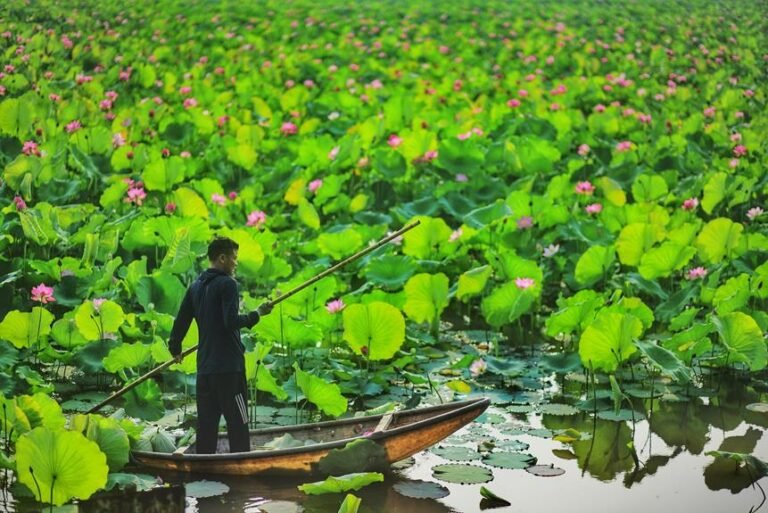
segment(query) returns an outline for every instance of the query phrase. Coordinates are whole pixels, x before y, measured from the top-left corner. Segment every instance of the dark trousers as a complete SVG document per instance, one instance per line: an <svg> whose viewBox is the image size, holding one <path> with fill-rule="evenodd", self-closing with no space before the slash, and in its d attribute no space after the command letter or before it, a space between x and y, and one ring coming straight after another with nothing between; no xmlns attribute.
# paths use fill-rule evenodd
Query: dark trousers
<svg viewBox="0 0 768 513"><path fill-rule="evenodd" d="M250 442L248 428L247 393L246 381L244 373L225 373L221 374L206 374L197 376L197 397L198 423L196 449L197 454L210 454L216 452L217 446L219 422L222 414L226 421L230 448L230 452L245 452L250 450Z"/></svg>

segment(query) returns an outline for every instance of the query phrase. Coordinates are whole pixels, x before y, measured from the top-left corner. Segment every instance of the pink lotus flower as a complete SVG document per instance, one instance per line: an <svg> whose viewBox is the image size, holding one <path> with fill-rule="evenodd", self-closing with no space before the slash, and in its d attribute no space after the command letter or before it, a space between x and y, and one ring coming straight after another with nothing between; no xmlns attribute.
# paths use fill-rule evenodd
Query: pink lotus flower
<svg viewBox="0 0 768 513"><path fill-rule="evenodd" d="M133 203L137 205L137 206L141 206L143 201L146 197L146 193L142 186L136 186L128 189L127 194L125 201L128 203Z"/></svg>
<svg viewBox="0 0 768 513"><path fill-rule="evenodd" d="M748 210L746 214L747 218L751 221L753 221L764 213L764 211L761 207L757 206L755 206Z"/></svg>
<svg viewBox="0 0 768 513"><path fill-rule="evenodd" d="M76 83L79 85L93 81L93 77L88 75L78 75L76 78Z"/></svg>
<svg viewBox="0 0 768 513"><path fill-rule="evenodd" d="M456 174L455 177L456 182L465 183L463 182L468 182L468 176L462 173L458 173L460 174Z"/></svg>
<svg viewBox="0 0 768 513"><path fill-rule="evenodd" d="M599 203L592 203L594 204L587 205L585 208L586 213L593 215L599 214L602 210L603 208L601 204Z"/></svg>
<svg viewBox="0 0 768 513"><path fill-rule="evenodd" d="M340 146L335 146L329 151L328 155L328 159L332 161L336 159L340 150Z"/></svg>
<svg viewBox="0 0 768 513"><path fill-rule="evenodd" d="M743 93L745 97L752 98L754 95L755 94L753 90L749 89L747 89Z"/></svg>
<svg viewBox="0 0 768 513"><path fill-rule="evenodd" d="M693 197L688 199L687 199L683 202L682 207L683 210L690 211L696 209L699 204L699 200L697 198Z"/></svg>
<svg viewBox="0 0 768 513"><path fill-rule="evenodd" d="M53 295L54 291L52 287L49 287L42 283L37 286L31 289L31 296L32 300L37 301L43 304L56 301Z"/></svg>
<svg viewBox="0 0 768 513"><path fill-rule="evenodd" d="M517 288L521 290L525 290L531 288L535 286L535 280L531 278L525 278L519 277L521 278L515 278L514 282Z"/></svg>
<svg viewBox="0 0 768 513"><path fill-rule="evenodd" d="M126 144L125 138L120 132L113 134L112 143L113 148L118 148Z"/></svg>
<svg viewBox="0 0 768 513"><path fill-rule="evenodd" d="M93 307L95 311L99 312L101 307L107 300L106 298L96 298L92 300Z"/></svg>
<svg viewBox="0 0 768 513"><path fill-rule="evenodd" d="M119 76L118 77L120 81L126 81L130 80L132 70L130 68L126 69L119 72Z"/></svg>
<svg viewBox="0 0 768 513"><path fill-rule="evenodd" d="M686 279L691 280L702 279L707 276L708 272L704 267L696 267L691 269L687 272Z"/></svg>
<svg viewBox="0 0 768 513"><path fill-rule="evenodd" d="M430 162L434 160L438 157L438 151L436 150L427 150L421 158L422 162Z"/></svg>
<svg viewBox="0 0 768 513"><path fill-rule="evenodd" d="M266 221L266 214L262 211L255 210L248 214L247 219L246 226L251 227L259 227L263 225Z"/></svg>
<svg viewBox="0 0 768 513"><path fill-rule="evenodd" d="M521 104L520 100L519 100L515 98L508 100L506 103L507 106L511 108L516 108L520 106Z"/></svg>
<svg viewBox="0 0 768 513"><path fill-rule="evenodd" d="M217 121L217 125L220 127L223 127L229 120L229 116L225 115L218 117Z"/></svg>
<svg viewBox="0 0 768 513"><path fill-rule="evenodd" d="M733 155L736 157L741 157L746 155L748 151L745 145L738 145L733 148Z"/></svg>
<svg viewBox="0 0 768 513"><path fill-rule="evenodd" d="M528 216L523 216L517 220L517 225L518 229L523 230L530 229L533 225L533 221L532 217Z"/></svg>
<svg viewBox="0 0 768 513"><path fill-rule="evenodd" d="M473 378L475 378L486 372L487 368L487 363L482 359L477 359L472 362L469 368L470 373Z"/></svg>
<svg viewBox="0 0 768 513"><path fill-rule="evenodd" d="M582 144L578 147L577 151L578 155L582 156L586 156L590 151L590 146L586 144Z"/></svg>
<svg viewBox="0 0 768 513"><path fill-rule="evenodd" d="M639 113L637 116L638 121L643 124L648 124L652 122L652 116L649 114Z"/></svg>
<svg viewBox="0 0 768 513"><path fill-rule="evenodd" d="M729 160L729 166L730 168L734 168L738 167L740 163L740 159L736 158Z"/></svg>
<svg viewBox="0 0 768 513"><path fill-rule="evenodd" d="M317 190L321 187L323 183L322 179L315 179L308 184L308 189L311 193L316 194Z"/></svg>
<svg viewBox="0 0 768 513"><path fill-rule="evenodd" d="M67 124L65 127L66 132L71 134L81 129L83 127L82 126L79 120L74 120Z"/></svg>
<svg viewBox="0 0 768 513"><path fill-rule="evenodd" d="M220 206L224 206L225 205L227 200L225 196L222 195L217 193L213 193L211 196L211 201L216 204Z"/></svg>
<svg viewBox="0 0 768 513"><path fill-rule="evenodd" d="M449 237L449 242L454 242L458 240L463 234L463 230L461 228L457 228L459 229L454 230Z"/></svg>
<svg viewBox="0 0 768 513"><path fill-rule="evenodd" d="M327 311L332 314L335 314L343 310L346 306L342 298L334 300L328 302L325 306Z"/></svg>
<svg viewBox="0 0 768 513"><path fill-rule="evenodd" d="M632 148L632 143L629 141L622 141L618 143L617 142L616 149L618 152L626 152L631 150Z"/></svg>
<svg viewBox="0 0 768 513"><path fill-rule="evenodd" d="M190 94L192 91L192 90L191 86L182 86L179 90L179 92L180 94L185 96Z"/></svg>
<svg viewBox="0 0 768 513"><path fill-rule="evenodd" d="M395 134L391 134L388 139L387 142L388 145L393 148L397 148L402 143L402 139L397 135Z"/></svg>
<svg viewBox="0 0 768 513"><path fill-rule="evenodd" d="M179 156L182 158L189 158L191 157L191 153L188 151L184 150L179 153Z"/></svg>
<svg viewBox="0 0 768 513"><path fill-rule="evenodd" d="M715 116L716 110L714 106L709 106L703 110L703 113L705 117L710 117L710 118Z"/></svg>
<svg viewBox="0 0 768 513"><path fill-rule="evenodd" d="M529 92L525 89L522 89L518 90L518 96L520 96L522 98L529 96Z"/></svg>
<svg viewBox="0 0 768 513"><path fill-rule="evenodd" d="M177 209L177 205L173 202L169 202L165 205L164 209L167 214L172 215Z"/></svg>
<svg viewBox="0 0 768 513"><path fill-rule="evenodd" d="M118 96L119 96L117 92L113 91L110 90L110 91L105 92L105 97L111 101L113 102L117 100Z"/></svg>
<svg viewBox="0 0 768 513"><path fill-rule="evenodd" d="M594 111L599 113L604 112L606 108L605 105L601 104L597 104L594 108Z"/></svg>
<svg viewBox="0 0 768 513"><path fill-rule="evenodd" d="M61 96L55 93L51 93L50 95L49 93L49 99L54 102L57 102L61 100Z"/></svg>
<svg viewBox="0 0 768 513"><path fill-rule="evenodd" d="M27 206L23 198L18 195L14 197L13 202L17 211L21 211L26 210Z"/></svg>
<svg viewBox="0 0 768 513"><path fill-rule="evenodd" d="M186 98L183 103L184 108L186 109L190 109L195 107L199 104L195 98Z"/></svg>
<svg viewBox="0 0 768 513"><path fill-rule="evenodd" d="M294 135L296 134L298 129L296 125L294 123L288 122L284 122L281 126L280 131L282 135L286 136L290 135Z"/></svg>
<svg viewBox="0 0 768 513"><path fill-rule="evenodd" d="M559 252L560 246L557 244L550 244L550 245L545 248L544 248L542 252L544 257L549 258L553 257L553 256Z"/></svg>
<svg viewBox="0 0 768 513"><path fill-rule="evenodd" d="M593 194L595 190L595 186L588 181L579 181L575 186L575 190L576 194L585 195L589 196Z"/></svg>
<svg viewBox="0 0 768 513"><path fill-rule="evenodd" d="M566 86L563 84L559 84L557 87L550 91L550 94L554 96L560 95L564 94L567 90Z"/></svg>
<svg viewBox="0 0 768 513"><path fill-rule="evenodd" d="M40 156L40 152L38 144L35 141L29 140L24 142L22 149L22 153L29 156L30 155Z"/></svg>
<svg viewBox="0 0 768 513"><path fill-rule="evenodd" d="M99 108L102 110L108 110L112 109L112 101L108 99L102 99L99 104Z"/></svg>

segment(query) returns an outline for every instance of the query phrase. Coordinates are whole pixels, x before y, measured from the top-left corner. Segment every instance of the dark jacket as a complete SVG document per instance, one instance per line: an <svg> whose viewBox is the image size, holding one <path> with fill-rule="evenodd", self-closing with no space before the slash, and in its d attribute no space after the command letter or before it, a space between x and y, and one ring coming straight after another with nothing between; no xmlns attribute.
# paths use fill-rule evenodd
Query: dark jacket
<svg viewBox="0 0 768 513"><path fill-rule="evenodd" d="M259 320L259 315L256 310L246 315L239 315L239 297L237 283L234 278L221 271L211 268L203 272L187 290L172 329L169 344L170 351L174 356L181 353L181 343L188 330L193 318L197 321L199 336L199 345L197 359L197 374L215 374L244 371L244 346L241 341L240 328L254 326Z"/></svg>

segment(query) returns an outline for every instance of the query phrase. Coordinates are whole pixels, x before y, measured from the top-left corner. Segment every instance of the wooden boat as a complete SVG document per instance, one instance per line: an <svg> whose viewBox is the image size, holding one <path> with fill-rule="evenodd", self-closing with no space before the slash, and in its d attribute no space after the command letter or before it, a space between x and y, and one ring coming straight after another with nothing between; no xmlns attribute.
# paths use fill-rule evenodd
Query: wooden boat
<svg viewBox="0 0 768 513"><path fill-rule="evenodd" d="M353 440L365 437L383 446L390 464L404 459L435 444L469 423L485 411L490 402L487 398L476 399L396 412L387 414L337 420L318 423L262 429L251 431L251 452L228 453L228 440L225 433L219 434L217 454L196 454L193 446L180 448L173 453L161 453L138 451L132 453L138 463L155 469L195 473L242 475L273 474L296 474L317 472L319 461L333 449L340 449ZM280 449L265 449L265 444L287 433L297 440L310 440L319 442L303 446Z"/></svg>

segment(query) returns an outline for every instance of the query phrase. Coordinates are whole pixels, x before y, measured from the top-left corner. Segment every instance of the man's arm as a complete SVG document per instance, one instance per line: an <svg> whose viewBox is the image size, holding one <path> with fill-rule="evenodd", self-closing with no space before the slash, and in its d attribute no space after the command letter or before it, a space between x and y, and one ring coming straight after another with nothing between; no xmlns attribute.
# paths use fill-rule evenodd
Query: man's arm
<svg viewBox="0 0 768 513"><path fill-rule="evenodd" d="M226 329L231 330L239 329L245 327L250 327L258 323L260 317L259 312L255 310L245 315L239 315L239 296L237 288L237 284L234 279L225 279L222 288L221 304L224 323Z"/></svg>
<svg viewBox="0 0 768 513"><path fill-rule="evenodd" d="M169 341L169 347L170 351L173 356L177 356L182 352L181 344L190 326L191 322L194 317L194 312L191 289L188 289L181 304L179 311L173 325Z"/></svg>

